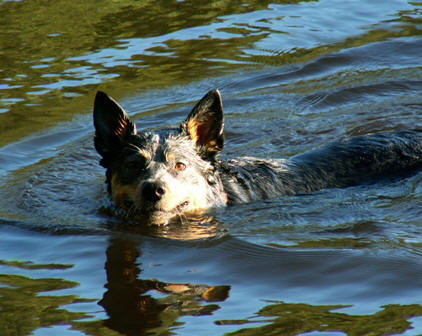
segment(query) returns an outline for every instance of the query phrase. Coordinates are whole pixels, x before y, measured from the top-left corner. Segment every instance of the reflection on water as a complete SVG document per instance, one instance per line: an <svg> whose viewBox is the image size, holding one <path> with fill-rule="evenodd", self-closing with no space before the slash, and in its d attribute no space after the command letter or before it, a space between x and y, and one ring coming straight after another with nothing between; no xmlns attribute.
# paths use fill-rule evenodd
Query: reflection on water
<svg viewBox="0 0 422 336"><path fill-rule="evenodd" d="M185 241L207 239L217 239L223 237L227 232L223 224L219 222L212 216L207 216L205 215L197 219L191 218L178 218L174 220L167 225L161 225L139 226L137 222L132 223L122 220L113 221L110 226L113 231L126 232L154 237L168 238L168 239ZM113 212L111 215L107 210L107 213L114 217Z"/></svg>
<svg viewBox="0 0 422 336"><path fill-rule="evenodd" d="M178 326L177 319L183 315L191 315L195 316L210 315L220 307L215 302L224 301L228 296L230 286L214 286L167 283L152 279L142 279L141 264L137 264L136 260L141 255L135 244L129 240L116 238L112 240L107 250L107 259L105 267L107 275L107 290L99 304L103 306L109 317L105 322L106 326L125 335L138 335L149 330L157 333L164 332L173 326ZM149 294L154 290L161 294L162 298L155 298Z"/></svg>
<svg viewBox="0 0 422 336"><path fill-rule="evenodd" d="M422 266L420 262L406 258L343 251L281 250L251 244L229 237L216 240L206 240L190 243L144 237L127 233L112 233L107 237L76 235L71 236L39 234L1 227L9 241L0 236L0 252L12 261L1 261L0 292L0 335L28 335L37 329L41 336L43 328L61 326L90 335L125 335L162 334L173 333L190 335L201 329L203 334L278 335L294 335L312 331L327 332L341 332L351 335L384 335L404 332L413 327L411 321L422 316L422 306L416 302L421 284ZM71 247L79 248L78 265L58 264L46 264L12 260L23 253L39 260L50 259L52 253L57 260L74 260ZM80 279L81 283L61 279L64 277ZM53 251L46 251L45 242L49 242ZM285 302L276 301L276 297L285 297ZM402 300L403 304L387 303ZM54 329L61 335L62 329ZM67 250L59 247L69 246Z"/></svg>
<svg viewBox="0 0 422 336"><path fill-rule="evenodd" d="M92 101L97 88L109 92L121 102L141 129L172 125L184 119L193 103L211 88L221 88L225 107L225 156L289 157L341 137L421 126L422 105L421 30L421 3L402 0L374 1L212 1L55 1L0 1L0 335L130 335L134 334L221 335L227 333L243 335L348 334L353 335L420 334L422 330L421 276L422 230L422 174L380 183L264 201L214 212L210 218L158 227L138 228L110 214L110 204L105 192L104 173L92 143Z"/></svg>
<svg viewBox="0 0 422 336"><path fill-rule="evenodd" d="M54 295L45 295L49 292L77 287L78 283L60 279L44 278L31 278L23 276L8 274L0 274L0 335L28 335L33 331L41 327L49 327L57 325L67 324L70 321L87 318L87 314L77 312L73 312L60 308L64 305L68 305L96 301L91 299L81 299L74 295L66 295L62 296ZM0 261L0 265L5 266L20 267L34 269L64 269L72 266L60 265L37 265L30 262L10 262Z"/></svg>
<svg viewBox="0 0 422 336"><path fill-rule="evenodd" d="M43 4L31 2L3 2L0 7L2 71L0 75L1 109L0 117L1 145L50 126L87 110L95 88L102 84L118 99L133 92L172 85L179 85L229 72L260 67L260 64L285 65L303 63L322 55L349 48L397 37L418 35L419 6L399 1L384 1L382 9L370 2L340 4L332 1L304 2L292 1L287 2L247 1L240 3L219 0L217 4L200 4L191 1L151 2L125 0L119 3L113 2L59 1Z"/></svg>
<svg viewBox="0 0 422 336"><path fill-rule="evenodd" d="M117 236L110 238L106 253L105 271L106 275L105 292L98 304L103 307L109 317L103 321L88 321L91 316L87 313L73 312L73 306L83 303L97 302L97 300L81 298L75 295L60 294L67 289L77 287L78 283L55 278L34 278L10 274L0 275L0 335L27 335L39 328L68 324L74 329L102 335L108 333L108 328L125 335L140 335L151 332L159 334L182 325L177 321L180 316L196 316L211 315L220 308L218 303L228 299L230 286L213 286L185 283L171 283L149 278L144 279L142 273L142 249L139 238ZM30 270L62 270L71 269L72 265L53 264L49 265L35 264L31 262L0 261L0 266L15 267ZM55 295L43 295L42 292L56 291Z"/></svg>
<svg viewBox="0 0 422 336"><path fill-rule="evenodd" d="M411 326L408 319L418 316L422 316L422 306L418 305L408 305L404 306L396 305L387 305L380 311L371 315L367 315L355 316L341 313L341 309L345 306L313 306L302 304L272 303L259 311L255 317L246 320L230 321L225 320L216 322L220 324L233 324L240 325L244 328L229 335L294 335L312 332L330 332L328 333L340 332L349 335L388 335L401 333L407 330ZM270 324L262 327L253 327L254 323L262 323L265 322ZM248 330L249 324L253 326Z"/></svg>

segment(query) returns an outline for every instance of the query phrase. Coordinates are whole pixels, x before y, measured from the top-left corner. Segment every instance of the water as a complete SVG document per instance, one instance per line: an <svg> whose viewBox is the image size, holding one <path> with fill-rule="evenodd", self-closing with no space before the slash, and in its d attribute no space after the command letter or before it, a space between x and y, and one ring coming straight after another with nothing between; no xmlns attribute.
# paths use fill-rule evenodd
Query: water
<svg viewBox="0 0 422 336"><path fill-rule="evenodd" d="M88 1L0 1L0 335L244 335L422 335L422 258L422 173L400 179L343 189L325 190L308 195L285 197L219 210L206 226L196 223L148 230L130 227L108 215L103 172L92 144L93 131L91 111L94 94L99 88L119 100L141 129L174 124L185 118L193 103L210 89L219 87L224 99L226 139L224 157L247 155L270 158L287 157L341 138L385 130L412 128L421 125L422 105L421 29L422 3L411 1L247 1L238 2L224 1L205 3L186 1Z"/></svg>

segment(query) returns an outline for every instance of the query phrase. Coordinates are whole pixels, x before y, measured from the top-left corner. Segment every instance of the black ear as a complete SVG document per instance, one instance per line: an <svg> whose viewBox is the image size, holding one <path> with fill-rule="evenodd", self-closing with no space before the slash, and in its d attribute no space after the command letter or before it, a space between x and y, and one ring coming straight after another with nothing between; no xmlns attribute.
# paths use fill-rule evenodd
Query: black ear
<svg viewBox="0 0 422 336"><path fill-rule="evenodd" d="M223 110L222 101L220 93L218 90L212 90L207 93L194 107L186 119L186 130L191 139L195 142L197 146L209 156L214 156L223 148L224 142L223 131L224 127Z"/></svg>
<svg viewBox="0 0 422 336"><path fill-rule="evenodd" d="M113 99L103 92L98 91L96 95L94 103L93 116L94 126L96 130L94 140L95 147L98 152L103 158L101 162L102 166L107 166L107 162L109 158L117 153L126 139L130 136L136 134L136 126L130 121L128 116L122 107Z"/></svg>

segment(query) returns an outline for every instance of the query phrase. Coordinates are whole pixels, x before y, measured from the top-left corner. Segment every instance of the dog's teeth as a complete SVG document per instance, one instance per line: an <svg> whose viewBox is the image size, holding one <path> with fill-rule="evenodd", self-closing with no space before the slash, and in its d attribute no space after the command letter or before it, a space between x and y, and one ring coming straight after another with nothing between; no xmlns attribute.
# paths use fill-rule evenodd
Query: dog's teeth
<svg viewBox="0 0 422 336"><path fill-rule="evenodd" d="M181 211L184 207L188 205L188 203L190 202L186 201L180 204L180 205L176 207L177 211Z"/></svg>

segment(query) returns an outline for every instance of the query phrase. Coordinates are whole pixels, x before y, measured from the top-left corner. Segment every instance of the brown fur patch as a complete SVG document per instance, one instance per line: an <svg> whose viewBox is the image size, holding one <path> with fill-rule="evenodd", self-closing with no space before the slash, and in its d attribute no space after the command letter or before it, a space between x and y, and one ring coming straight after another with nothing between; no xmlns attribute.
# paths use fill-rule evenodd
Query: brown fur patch
<svg viewBox="0 0 422 336"><path fill-rule="evenodd" d="M192 118L190 118L187 123L187 130L192 140L196 143L200 141L201 140L200 133L201 128L201 124L198 123L196 119Z"/></svg>
<svg viewBox="0 0 422 336"><path fill-rule="evenodd" d="M214 119L199 121L195 118L190 118L187 123L187 129L192 140L196 143L202 144L208 147L216 147L216 141L212 137L213 131L212 133L212 128L214 124Z"/></svg>
<svg viewBox="0 0 422 336"><path fill-rule="evenodd" d="M134 200L137 186L133 184L125 185L120 184L119 181L117 173L112 176L111 182L112 198L116 206L124 208L124 201L127 200Z"/></svg>
<svg viewBox="0 0 422 336"><path fill-rule="evenodd" d="M186 128L188 133L189 133L190 137L197 145L201 145L206 147L208 151L213 152L220 150L222 146L218 144L216 136L219 136L212 127L215 127L216 120L212 118L205 120L198 120L198 118L189 118L187 122Z"/></svg>

